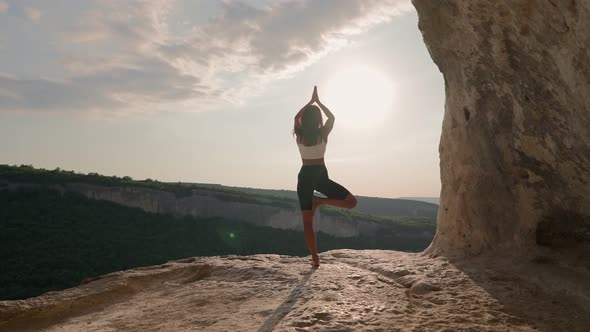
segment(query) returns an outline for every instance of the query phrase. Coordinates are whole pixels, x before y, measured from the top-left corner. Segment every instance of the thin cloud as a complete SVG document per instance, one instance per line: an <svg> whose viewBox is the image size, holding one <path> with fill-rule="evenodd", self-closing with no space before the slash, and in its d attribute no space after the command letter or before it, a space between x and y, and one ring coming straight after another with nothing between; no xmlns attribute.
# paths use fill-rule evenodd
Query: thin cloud
<svg viewBox="0 0 590 332"><path fill-rule="evenodd" d="M174 16L174 2L158 0L124 2L107 0L98 2L88 11L80 14L70 30L61 32L62 39L53 42L62 54L63 68L68 77L58 79L0 76L0 110L86 110L137 111L182 105L196 110L205 109L210 105L225 103L239 104L245 99L258 93L273 80L289 77L331 52L347 44L351 39L373 27L411 9L409 0L331 0L313 1L303 0L273 1L257 7L238 1L223 1L220 13L203 25L189 27L180 35L171 32L170 22L179 19ZM29 7L26 11L31 20L38 21L44 13Z"/></svg>
<svg viewBox="0 0 590 332"><path fill-rule="evenodd" d="M122 41L135 48L148 44L160 42L165 23L161 21L166 19L168 11L172 5L171 1L158 0L130 1L121 1L105 0L97 3L96 7L89 11L81 14L70 31L64 32L65 42L83 43L92 42L107 42L116 43Z"/></svg>
<svg viewBox="0 0 590 332"><path fill-rule="evenodd" d="M9 8L9 4L4 1L0 1L0 14L6 13Z"/></svg>
<svg viewBox="0 0 590 332"><path fill-rule="evenodd" d="M43 14L39 9L32 7L26 6L28 7L24 7L24 10L26 15L31 21L38 24Z"/></svg>
<svg viewBox="0 0 590 332"><path fill-rule="evenodd" d="M64 80L36 79L24 79L6 75L0 75L0 90L5 98L0 98L0 109L15 110L19 109L38 110L61 110L68 111L91 110L101 110L105 111L127 109L132 105L145 107L149 107L161 103L202 97L206 94L206 90L194 76L180 75L175 68L165 62L155 58L142 58L136 60L133 67L115 66L105 70Z"/></svg>
<svg viewBox="0 0 590 332"><path fill-rule="evenodd" d="M239 73L245 76L240 85L235 82L223 82L230 93L224 94L229 100L238 101L251 94L256 93L257 88L275 79L288 77L306 67L328 53L347 44L350 39L377 24L388 21L394 16L407 12L411 8L409 1L332 0L314 1L290 1L276 2L264 7L256 8L241 2L224 2L221 14L211 20L209 24L195 28L191 35L180 39L169 36L159 49L167 59L192 65L197 68L202 66L213 68L217 77L226 73Z"/></svg>

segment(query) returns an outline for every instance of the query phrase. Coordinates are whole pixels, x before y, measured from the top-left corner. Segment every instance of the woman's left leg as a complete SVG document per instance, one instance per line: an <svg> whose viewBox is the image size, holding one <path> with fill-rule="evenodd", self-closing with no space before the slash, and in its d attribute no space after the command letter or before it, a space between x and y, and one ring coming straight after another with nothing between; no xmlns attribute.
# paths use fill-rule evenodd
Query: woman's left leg
<svg viewBox="0 0 590 332"><path fill-rule="evenodd" d="M321 205L328 205L350 209L355 207L357 204L357 199L350 191L341 185L330 179L326 176L319 181L316 186L316 190L328 197L324 198L314 196L312 200L312 209L315 213L315 209Z"/></svg>
<svg viewBox="0 0 590 332"><path fill-rule="evenodd" d="M314 212L320 205L328 205L345 208L351 209L357 206L357 199L353 194L349 193L344 199L324 198L315 196L313 199L314 209L313 207Z"/></svg>

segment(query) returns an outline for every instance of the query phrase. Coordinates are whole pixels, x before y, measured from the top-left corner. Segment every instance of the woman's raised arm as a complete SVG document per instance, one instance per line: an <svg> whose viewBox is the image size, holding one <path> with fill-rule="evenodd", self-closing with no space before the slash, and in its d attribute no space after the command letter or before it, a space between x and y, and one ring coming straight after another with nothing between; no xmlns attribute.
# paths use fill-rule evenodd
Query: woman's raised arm
<svg viewBox="0 0 590 332"><path fill-rule="evenodd" d="M305 106L301 107L303 108L295 115L295 119L296 121L299 116L307 106L313 103L313 101L308 102Z"/></svg>
<svg viewBox="0 0 590 332"><path fill-rule="evenodd" d="M316 88L314 85L314 91L313 91L311 100L304 106L302 108L295 116L295 121L297 121L297 119L299 116L307 106L311 105L316 100L317 94Z"/></svg>
<svg viewBox="0 0 590 332"><path fill-rule="evenodd" d="M327 137L332 130L333 129L335 117L331 111L324 105L318 100L317 102L320 107L324 112L326 114L327 118L326 122L322 128L323 135L327 138Z"/></svg>
<svg viewBox="0 0 590 332"><path fill-rule="evenodd" d="M335 118L335 117L331 111L323 104L318 100L317 102L320 107L324 112L326 115L329 121L331 119L334 120Z"/></svg>
<svg viewBox="0 0 590 332"><path fill-rule="evenodd" d="M312 98L312 101L318 102L317 103L325 114L326 114L327 118L326 122L322 128L323 136L326 138L333 128L335 117L333 114L319 99L317 91L317 86L314 86L314 90Z"/></svg>

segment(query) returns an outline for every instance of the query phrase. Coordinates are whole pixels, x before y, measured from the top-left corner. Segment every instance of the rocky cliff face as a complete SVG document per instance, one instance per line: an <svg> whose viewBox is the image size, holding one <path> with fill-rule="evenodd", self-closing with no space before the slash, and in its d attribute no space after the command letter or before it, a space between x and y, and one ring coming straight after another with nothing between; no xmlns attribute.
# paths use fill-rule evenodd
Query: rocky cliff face
<svg viewBox="0 0 590 332"><path fill-rule="evenodd" d="M448 253L476 253L503 248L528 249L541 245L553 247L571 247L587 252L590 241L590 47L590 0L471 0L412 0L419 14L419 26L430 54L444 76L446 97L442 135L439 149L442 184L437 233L429 252L444 251Z"/></svg>
<svg viewBox="0 0 590 332"><path fill-rule="evenodd" d="M62 191L70 191L77 192L91 199L105 200L126 206L139 208L147 212L177 215L178 216L189 215L200 218L218 217L281 229L302 230L301 212L296 202L289 201L268 199L233 193L202 189L192 189L192 195L181 197L177 197L174 193L146 188L91 185L86 183L68 183L63 185L43 185ZM352 217L325 214L320 211L316 212L314 227L316 231L320 231L338 237L372 236L381 231L388 232L394 232L400 236L404 236L403 231L393 225L357 219ZM405 236L429 240L433 236L433 232L427 230L421 233L409 230ZM37 184L17 183L6 183L6 189L15 189L23 187L37 187L42 185Z"/></svg>

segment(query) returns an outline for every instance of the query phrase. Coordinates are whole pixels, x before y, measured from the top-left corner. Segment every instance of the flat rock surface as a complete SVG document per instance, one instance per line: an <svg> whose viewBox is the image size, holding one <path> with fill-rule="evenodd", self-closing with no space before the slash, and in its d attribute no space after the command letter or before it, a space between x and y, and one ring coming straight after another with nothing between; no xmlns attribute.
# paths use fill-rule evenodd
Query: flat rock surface
<svg viewBox="0 0 590 332"><path fill-rule="evenodd" d="M520 263L474 258L452 262L444 258L433 258L420 254L375 250L334 250L320 254L322 265L317 270L311 267L309 258L275 255L198 257L169 262L163 265L140 268L110 274L88 281L77 287L24 300L0 302L0 331L315 331L590 331L589 272L583 267L576 268L561 266L548 257Z"/></svg>

